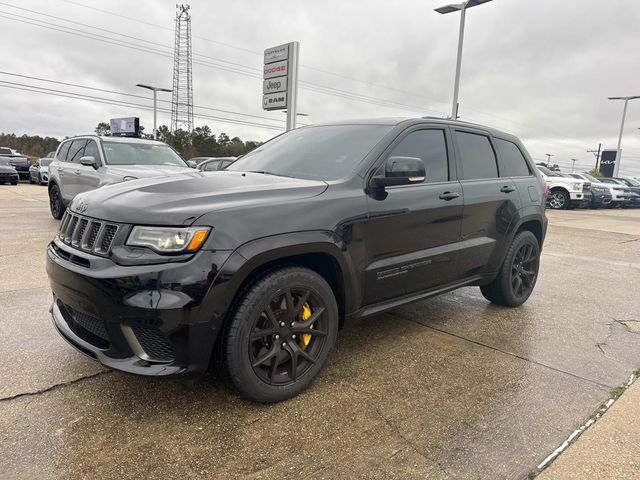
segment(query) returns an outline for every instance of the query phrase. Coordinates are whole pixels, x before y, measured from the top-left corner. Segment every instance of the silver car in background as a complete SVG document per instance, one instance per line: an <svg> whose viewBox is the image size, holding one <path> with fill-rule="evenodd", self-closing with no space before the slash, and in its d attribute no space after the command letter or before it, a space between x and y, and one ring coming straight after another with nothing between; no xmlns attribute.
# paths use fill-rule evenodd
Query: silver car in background
<svg viewBox="0 0 640 480"><path fill-rule="evenodd" d="M194 171L169 145L159 141L128 137L116 137L88 135L69 138L61 143L49 168L49 184L48 188L51 213L54 218L60 219L75 196L81 193L107 185L135 179L175 175Z"/></svg>
<svg viewBox="0 0 640 480"><path fill-rule="evenodd" d="M48 185L49 172L48 168L50 163L53 161L53 158L39 158L29 169L29 177L30 183L37 183L41 185Z"/></svg>

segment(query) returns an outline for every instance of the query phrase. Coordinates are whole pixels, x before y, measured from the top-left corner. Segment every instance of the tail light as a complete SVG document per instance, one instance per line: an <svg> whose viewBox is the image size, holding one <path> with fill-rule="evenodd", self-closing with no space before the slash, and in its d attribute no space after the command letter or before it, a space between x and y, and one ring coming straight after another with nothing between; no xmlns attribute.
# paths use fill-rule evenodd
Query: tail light
<svg viewBox="0 0 640 480"><path fill-rule="evenodd" d="M549 187L547 183L545 181L544 188L544 196L547 197L549 192Z"/></svg>

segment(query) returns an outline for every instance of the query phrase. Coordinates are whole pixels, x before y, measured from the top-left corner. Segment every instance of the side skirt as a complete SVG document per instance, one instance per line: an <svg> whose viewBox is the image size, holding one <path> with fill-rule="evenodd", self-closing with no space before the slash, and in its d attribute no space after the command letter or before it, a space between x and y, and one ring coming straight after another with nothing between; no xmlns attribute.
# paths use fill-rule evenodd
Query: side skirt
<svg viewBox="0 0 640 480"><path fill-rule="evenodd" d="M495 274L489 274L475 275L464 279L460 281L453 282L430 290L400 297L363 307L352 313L347 315L347 320L351 320L370 316L407 304L419 301L467 286L478 285L482 285L492 281L495 276Z"/></svg>

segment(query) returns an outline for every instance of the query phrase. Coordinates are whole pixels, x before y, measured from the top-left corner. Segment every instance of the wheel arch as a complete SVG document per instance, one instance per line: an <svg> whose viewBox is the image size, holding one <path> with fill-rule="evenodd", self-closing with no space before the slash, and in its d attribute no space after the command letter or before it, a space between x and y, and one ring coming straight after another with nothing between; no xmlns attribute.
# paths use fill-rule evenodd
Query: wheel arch
<svg viewBox="0 0 640 480"><path fill-rule="evenodd" d="M237 249L237 253L242 256L245 261L233 275L236 284L232 287L234 301L244 290L269 271L287 266L297 266L310 269L323 277L331 287L334 292L338 306L341 326L346 314L357 309L357 300L358 296L351 258L343 247L342 242L329 232L302 232L298 234L289 234L263 238L248 243Z"/></svg>

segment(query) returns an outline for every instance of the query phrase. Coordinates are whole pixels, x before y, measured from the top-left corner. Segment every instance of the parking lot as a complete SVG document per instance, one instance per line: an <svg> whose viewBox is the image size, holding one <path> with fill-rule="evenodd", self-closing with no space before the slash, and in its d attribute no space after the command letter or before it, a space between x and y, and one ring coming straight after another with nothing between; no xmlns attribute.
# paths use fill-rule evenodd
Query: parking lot
<svg viewBox="0 0 640 480"><path fill-rule="evenodd" d="M53 329L48 312L51 297L44 268L46 247L59 225L48 213L47 188L23 183L18 186L0 186L0 257L0 355L4 362L0 377L0 478L166 478L170 477L195 478L524 478L598 408L640 365L640 300L637 283L640 272L640 210L580 210L547 212L550 222L538 284L528 303L515 310L490 305L476 288L467 288L346 325L330 362L311 389L289 401L274 405L250 404L213 375L197 382L192 390L177 382L133 377L103 369L68 346Z"/></svg>

